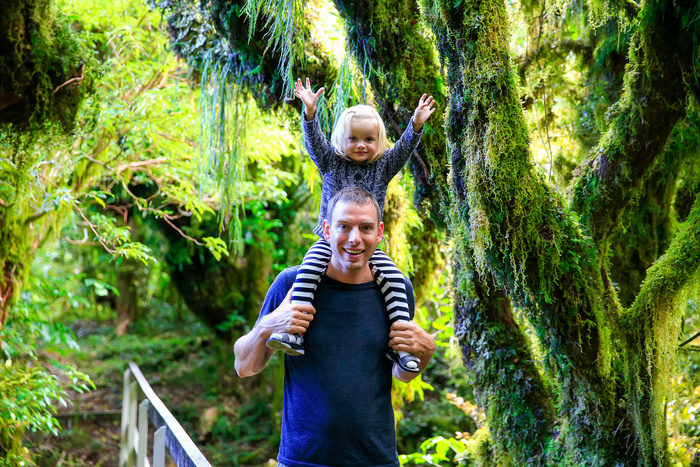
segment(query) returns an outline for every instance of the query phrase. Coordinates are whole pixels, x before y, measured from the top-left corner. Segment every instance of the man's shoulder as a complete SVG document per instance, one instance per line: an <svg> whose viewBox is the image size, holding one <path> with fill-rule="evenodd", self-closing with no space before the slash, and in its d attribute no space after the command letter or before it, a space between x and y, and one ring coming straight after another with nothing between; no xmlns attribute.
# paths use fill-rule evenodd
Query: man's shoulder
<svg viewBox="0 0 700 467"><path fill-rule="evenodd" d="M409 290L411 294L412 292L413 294L413 285L410 279L406 276L404 276L404 280L407 293Z"/></svg>
<svg viewBox="0 0 700 467"><path fill-rule="evenodd" d="M295 266L286 268L279 273L271 285L270 290L274 289L276 290L283 291L286 296L287 291L292 287L296 278L297 273L300 266Z"/></svg>
<svg viewBox="0 0 700 467"><path fill-rule="evenodd" d="M297 274L298 266L287 268L280 272L274 280L268 290L262 305L260 315L257 322L265 315L272 312L275 309L283 302L288 292L293 286Z"/></svg>

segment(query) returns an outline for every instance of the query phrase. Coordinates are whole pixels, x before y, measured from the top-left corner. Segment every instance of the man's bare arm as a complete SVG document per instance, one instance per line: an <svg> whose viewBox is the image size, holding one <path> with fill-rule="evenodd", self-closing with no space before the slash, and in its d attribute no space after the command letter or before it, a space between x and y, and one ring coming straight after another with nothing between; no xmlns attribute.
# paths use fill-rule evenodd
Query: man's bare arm
<svg viewBox="0 0 700 467"><path fill-rule="evenodd" d="M266 342L272 333L270 329L263 329L261 320L249 333L238 339L234 345L235 362L234 366L239 377L248 377L256 374L263 370L275 350L267 348Z"/></svg>
<svg viewBox="0 0 700 467"><path fill-rule="evenodd" d="M394 364L392 373L395 378L403 382L407 383L416 377L425 370L434 353L436 347L433 337L424 330L414 321L398 321L391 326L389 346L395 350L408 352L420 359L419 368L419 373L402 371L397 364Z"/></svg>
<svg viewBox="0 0 700 467"><path fill-rule="evenodd" d="M249 333L238 339L234 345L235 362L234 366L239 377L248 377L261 372L264 368L275 351L266 347L266 341L273 332L304 333L313 319L315 309L310 305L291 305L291 288L281 305L272 312L264 316Z"/></svg>

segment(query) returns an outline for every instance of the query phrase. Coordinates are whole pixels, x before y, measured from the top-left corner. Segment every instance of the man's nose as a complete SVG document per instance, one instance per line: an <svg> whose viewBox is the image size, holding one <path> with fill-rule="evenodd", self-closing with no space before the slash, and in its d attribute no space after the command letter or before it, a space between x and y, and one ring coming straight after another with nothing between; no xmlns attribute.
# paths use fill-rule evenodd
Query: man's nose
<svg viewBox="0 0 700 467"><path fill-rule="evenodd" d="M349 241L353 243L357 243L359 239L359 233L358 229L354 228L352 229L351 230L349 236Z"/></svg>

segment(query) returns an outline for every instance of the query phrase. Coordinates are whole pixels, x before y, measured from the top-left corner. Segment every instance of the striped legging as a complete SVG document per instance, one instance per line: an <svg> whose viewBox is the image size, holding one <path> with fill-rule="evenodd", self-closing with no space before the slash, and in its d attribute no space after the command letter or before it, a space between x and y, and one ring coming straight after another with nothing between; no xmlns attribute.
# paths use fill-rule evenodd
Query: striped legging
<svg viewBox="0 0 700 467"><path fill-rule="evenodd" d="M398 321L410 321L410 317L405 285L405 278L390 258L382 251L377 249L370 259L369 264L377 283L384 298L389 319L391 325ZM330 244L322 237L307 252L297 274L293 289L291 300L291 304L311 304L319 282L329 263L331 256ZM389 348L387 356L396 361L396 355L392 355L395 351ZM401 358L410 355L406 352L399 351L397 355ZM412 368L408 371L417 371Z"/></svg>

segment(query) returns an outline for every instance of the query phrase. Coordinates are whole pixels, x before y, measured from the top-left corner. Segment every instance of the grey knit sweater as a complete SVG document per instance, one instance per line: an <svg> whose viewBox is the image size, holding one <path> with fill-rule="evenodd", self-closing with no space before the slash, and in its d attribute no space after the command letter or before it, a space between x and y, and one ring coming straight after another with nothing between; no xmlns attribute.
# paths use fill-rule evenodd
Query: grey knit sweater
<svg viewBox="0 0 700 467"><path fill-rule="evenodd" d="M323 220L327 218L327 210L328 204L333 195L343 188L351 186L358 186L372 193L377 200L383 216L384 203L388 184L404 165L412 153L418 146L422 132L414 132L412 118L401 137L394 147L385 151L383 155L374 164L358 163L337 155L336 150L323 134L316 114L312 121L306 121L305 115L302 117L306 149L322 175L322 195L318 223L313 232L322 237L322 230Z"/></svg>

